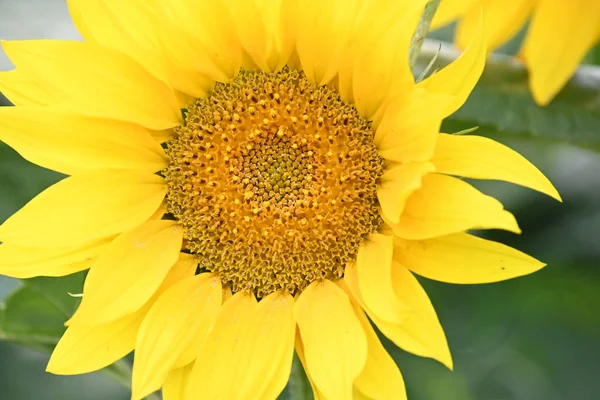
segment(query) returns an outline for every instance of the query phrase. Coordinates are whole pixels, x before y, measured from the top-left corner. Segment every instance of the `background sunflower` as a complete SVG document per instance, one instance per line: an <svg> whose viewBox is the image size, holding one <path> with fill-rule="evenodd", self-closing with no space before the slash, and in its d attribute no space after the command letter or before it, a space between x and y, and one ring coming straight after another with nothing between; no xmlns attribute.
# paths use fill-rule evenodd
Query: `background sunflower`
<svg viewBox="0 0 600 400"><path fill-rule="evenodd" d="M593 306L600 303L600 248L597 237L600 220L600 160L590 149L600 149L600 138L590 133L600 125L597 81L595 93L587 94L576 84L566 90L548 110L540 111L533 104L528 94L519 92L508 95L509 89L521 87L523 76L518 70L498 81L495 68L502 68L491 62L486 75L465 107L446 121L446 130L451 132L481 124L480 135L491 136L517 150L546 172L563 196L564 206L532 191L494 182L473 182L477 187L499 199L517 215L524 233L519 239L510 234L490 233L489 238L514 246L550 264L538 274L493 285L455 286L421 280L430 295L453 348L455 372L451 374L439 364L407 354L384 341L395 360L401 365L411 399L461 400L500 399L530 400L591 399L598 393L600 370L600 319ZM0 276L0 297L7 305L0 313L0 339L25 340L36 344L28 349L13 343L0 343L0 399L47 399L85 399L128 399L128 392L99 374L66 378L44 373L48 356L44 353L62 333L62 323L75 307L78 299L55 295L67 291L79 293L83 277L75 275L56 282L38 278L29 281L9 297L18 282ZM62 0L0 0L0 39L51 38L77 37ZM0 145L0 222L8 217L43 189L63 177L30 164L4 145ZM434 33L438 39L451 40L450 30ZM7 60L0 59L0 70L11 69ZM105 372L118 374L117 368L127 368L125 362ZM600 64L597 50L587 60ZM536 134L547 140L530 141L525 138ZM519 47L514 41L505 48L509 52ZM440 62L448 55L444 46Z"/></svg>

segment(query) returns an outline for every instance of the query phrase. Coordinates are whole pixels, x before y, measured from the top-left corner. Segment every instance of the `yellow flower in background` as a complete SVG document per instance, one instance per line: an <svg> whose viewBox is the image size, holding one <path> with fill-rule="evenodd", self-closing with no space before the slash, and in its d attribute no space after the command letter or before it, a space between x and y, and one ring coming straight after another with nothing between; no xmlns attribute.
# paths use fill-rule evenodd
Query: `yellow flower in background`
<svg viewBox="0 0 600 400"><path fill-rule="evenodd" d="M275 399L287 383L295 347L319 399L406 399L401 373L378 339L367 316L397 345L419 356L434 358L452 369L452 361L444 333L428 297L413 274L450 283L488 283L528 274L543 267L542 263L512 248L467 234L466 230L498 228L520 233L514 217L501 204L455 176L482 179L498 179L522 185L560 199L552 184L529 162L505 146L483 137L440 134L440 122L463 104L482 72L486 50L481 31L458 60L416 85L408 64L408 46L426 1L370 0L230 0L112 1L69 0L71 16L86 42L42 40L2 42L3 47L17 69L0 74L0 89L16 106L0 108L0 138L30 161L69 176L48 188L0 226L0 273L19 278L66 275L89 268L80 305L51 359L47 370L59 374L81 374L103 368L135 349L132 398L140 399L162 387L166 400L205 398Z"/></svg>
<svg viewBox="0 0 600 400"><path fill-rule="evenodd" d="M596 0L442 0L432 23L433 28L440 27L458 19L455 40L459 47L465 48L476 33L480 13L483 6L488 50L493 51L515 36L529 21L525 38L523 42L520 54L530 74L530 87L534 100L540 105L547 105L567 82L585 56L600 40L600 1Z"/></svg>

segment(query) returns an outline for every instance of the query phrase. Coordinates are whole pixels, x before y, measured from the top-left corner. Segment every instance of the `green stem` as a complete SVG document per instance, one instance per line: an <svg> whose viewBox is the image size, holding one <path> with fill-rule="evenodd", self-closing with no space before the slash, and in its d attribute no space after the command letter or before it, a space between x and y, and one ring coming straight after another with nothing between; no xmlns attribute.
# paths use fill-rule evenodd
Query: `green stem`
<svg viewBox="0 0 600 400"><path fill-rule="evenodd" d="M131 364L125 358L116 362L110 366L101 370L101 373L110 378L122 386L127 389L131 389L132 369ZM145 400L161 400L161 396L157 392L146 397Z"/></svg>
<svg viewBox="0 0 600 400"><path fill-rule="evenodd" d="M431 0L425 7L422 15L412 39L409 54L409 59L410 67L413 68L417 61L423 43L427 34L428 34L431 22L440 3L440 0Z"/></svg>
<svg viewBox="0 0 600 400"><path fill-rule="evenodd" d="M280 397L289 400L312 400L313 398L312 388L300 360L296 354L294 354L292 368L289 380L284 393L288 396Z"/></svg>

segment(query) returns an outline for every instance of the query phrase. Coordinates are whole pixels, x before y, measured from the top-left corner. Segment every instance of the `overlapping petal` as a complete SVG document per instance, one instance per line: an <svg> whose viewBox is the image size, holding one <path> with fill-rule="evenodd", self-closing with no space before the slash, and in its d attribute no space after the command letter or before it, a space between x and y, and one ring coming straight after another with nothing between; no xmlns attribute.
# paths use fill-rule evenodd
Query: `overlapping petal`
<svg viewBox="0 0 600 400"><path fill-rule="evenodd" d="M245 292L238 292L225 302L210 334L199 350L190 380L188 395L191 398L254 398L275 399L284 388L290 373L293 351L295 325L293 315L294 300L290 295L282 292L273 293L257 303L253 295Z"/></svg>
<svg viewBox="0 0 600 400"><path fill-rule="evenodd" d="M438 172L447 174L479 179L494 179L501 180L524 186L546 194L560 201L560 195L548 179L532 164L526 159L515 151L493 140L484 137L468 135L456 135L440 134L437 141L432 162Z"/></svg>
<svg viewBox="0 0 600 400"><path fill-rule="evenodd" d="M24 279L39 276L63 276L67 275L90 268L95 259L107 246L113 240L110 238L79 247L71 248L39 248L16 245L5 243L0 246L0 274L16 278Z"/></svg>
<svg viewBox="0 0 600 400"><path fill-rule="evenodd" d="M98 370L107 366L123 357L134 349L135 343L139 328L145 315L150 307L158 297L162 293L180 280L190 277L195 273L197 262L194 258L182 253L178 261L173 267L155 294L139 311L108 323L96 325L84 325L70 326L59 342L53 352L47 368L49 372L62 375L82 374Z"/></svg>
<svg viewBox="0 0 600 400"><path fill-rule="evenodd" d="M138 125L111 120L81 116L71 112L51 107L1 107L0 112L0 140L12 147L26 159L41 166L69 175L100 169L132 169L153 173L163 168L167 162L165 154L160 145L150 136L150 131Z"/></svg>
<svg viewBox="0 0 600 400"><path fill-rule="evenodd" d="M302 342L306 366L317 389L328 399L352 400L353 383L365 366L368 351L367 339L363 328L354 312L348 296L331 281L325 280L313 282L301 293L297 301L294 312L299 329Z"/></svg>
<svg viewBox="0 0 600 400"><path fill-rule="evenodd" d="M123 53L103 47L98 44L74 41L44 40L28 40L24 41L2 41L2 47L17 69L23 71L31 84L16 89L13 85L18 82L4 81L0 86L0 90L8 89L9 93L16 92L21 97L34 98L39 95L44 99L52 99L52 105L90 116L102 117L140 124L148 128L157 130L171 128L180 123L181 117L178 101L170 87L149 73L138 63Z"/></svg>
<svg viewBox="0 0 600 400"><path fill-rule="evenodd" d="M497 282L532 273L544 267L545 264L528 255L503 244L487 240L464 233L455 234L421 241L409 241L395 238L394 259L406 266L412 271L427 278L450 283L469 284Z"/></svg>
<svg viewBox="0 0 600 400"><path fill-rule="evenodd" d="M384 215L393 223L398 223L402 214L407 199L413 192L421 187L423 176L435 170L434 165L428 162L415 162L397 165L384 172L377 187L377 196Z"/></svg>
<svg viewBox="0 0 600 400"><path fill-rule="evenodd" d="M407 239L422 239L445 235L472 229L502 229L517 233L521 232L513 215L504 209L501 203L493 197L485 195L464 181L444 175L434 173L424 177L422 188L416 191L407 199L404 210L398 224L389 223L395 235Z"/></svg>
<svg viewBox="0 0 600 400"><path fill-rule="evenodd" d="M396 297L391 281L391 276L393 245L393 237L375 233L369 236L363 245L359 248L356 261L356 268L358 276L358 283L363 299L372 312L381 319L394 323L399 323L406 318L406 307L403 307Z"/></svg>
<svg viewBox="0 0 600 400"><path fill-rule="evenodd" d="M141 399L160 388L171 369L184 366L191 363L195 359L197 350L208 334L217 317L221 305L222 295L221 281L213 275L205 273L183 280L169 288L156 302L145 317L136 340L136 352L133 371L132 398ZM178 360L185 356L186 360L177 365Z"/></svg>
<svg viewBox="0 0 600 400"><path fill-rule="evenodd" d="M479 17L478 24L474 34L472 40L463 53L453 62L418 84L430 91L437 93L445 93L454 97L453 101L448 105L446 112L446 116L451 114L461 107L465 102L482 74L484 68L487 48L482 11L478 9Z"/></svg>
<svg viewBox="0 0 600 400"><path fill-rule="evenodd" d="M358 302L382 333L400 347L407 351L423 357L433 358L452 369L452 360L443 329L440 324L435 311L426 293L414 276L404 267L394 261L392 268L392 281L396 295L401 302L411 309L405 321L399 324L390 323L380 319L364 304L355 275L351 269L347 268L344 281L353 300Z"/></svg>
<svg viewBox="0 0 600 400"><path fill-rule="evenodd" d="M166 193L166 187L162 178L156 175L144 172L120 170L101 170L69 177L46 189L3 223L0 227L0 241L21 246L49 248L66 248L84 245L115 235L138 226L152 216L158 209Z"/></svg>
<svg viewBox="0 0 600 400"><path fill-rule="evenodd" d="M96 259L85 281L83 300L74 316L68 321L67 325L93 325L113 321L138 310L151 298L178 259L183 237L181 228L175 221L161 220L149 221L130 231L125 232L114 240L106 250Z"/></svg>

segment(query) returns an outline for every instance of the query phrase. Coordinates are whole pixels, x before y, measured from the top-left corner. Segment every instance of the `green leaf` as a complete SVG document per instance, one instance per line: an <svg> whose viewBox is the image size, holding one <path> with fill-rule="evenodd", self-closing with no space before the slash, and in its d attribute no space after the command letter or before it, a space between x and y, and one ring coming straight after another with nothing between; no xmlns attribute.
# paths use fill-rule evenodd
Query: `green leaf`
<svg viewBox="0 0 600 400"><path fill-rule="evenodd" d="M585 66L580 68L571 80L548 107L541 107L535 104L529 92L527 71L519 61L510 57L495 55L488 58L485 70L477 86L463 107L445 120L442 129L450 133L476 126L480 127L479 134L491 136L508 136L524 138L534 138L539 142L566 143L592 149L600 150L600 67ZM426 41L417 66L422 70L439 50L439 45L432 41ZM443 49L438 57L436 68L440 68L454 60L460 54L453 50Z"/></svg>
<svg viewBox="0 0 600 400"><path fill-rule="evenodd" d="M58 278L41 277L23 280L21 286L8 296L4 302L0 304L0 339L13 342L47 352L51 351L65 331L64 323L75 311L80 299L73 297L68 293L80 293L82 289L85 273L78 273L69 276Z"/></svg>

